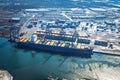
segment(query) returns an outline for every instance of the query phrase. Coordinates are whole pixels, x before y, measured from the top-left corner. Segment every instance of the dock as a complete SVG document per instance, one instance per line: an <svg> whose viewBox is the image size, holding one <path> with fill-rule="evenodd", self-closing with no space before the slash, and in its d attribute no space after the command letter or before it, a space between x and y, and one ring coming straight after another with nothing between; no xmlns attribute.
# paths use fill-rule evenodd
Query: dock
<svg viewBox="0 0 120 80"><path fill-rule="evenodd" d="M93 52L98 53L100 53L110 55L120 56L120 50L116 50L104 49L99 49L95 48L93 51Z"/></svg>
<svg viewBox="0 0 120 80"><path fill-rule="evenodd" d="M72 8L66 9L59 9L59 11L55 9L47 8L47 11L41 11L37 14L34 14L38 12L32 12L34 11L30 10L29 11L25 9L24 11L26 11L26 16L24 16L23 20L20 21L19 24L23 24L20 29L18 33L15 32L14 34L13 32L14 37L16 37L16 35L20 34L22 34L22 35L17 38L21 39L19 41L24 43L32 41L31 40L31 36L35 34L37 37L37 39L33 42L36 44L42 44L52 46L66 47L71 48L82 49L86 49L92 47L94 53L99 53L113 55L120 56L120 35L119 26L116 27L114 24L119 25L119 23L118 22L113 24L113 22L105 19L105 21L104 18L105 17L99 15L94 17L94 16L89 14L95 21L95 22L91 20L92 19L88 17L88 15L83 12L84 15L82 16L80 12L85 10L80 9L82 8L73 10ZM95 19L96 17L101 18L99 19L103 18L103 20L101 21ZM94 11L90 9L86 9L87 11L91 10L91 12L95 12ZM40 15L44 13L44 15ZM105 13L104 16L106 15ZM95 13L97 13L96 11ZM76 15L76 19L75 17ZM25 33L23 34L21 33ZM82 18L79 18L80 17ZM84 17L86 18L83 18ZM26 22L23 22L24 21ZM114 27L111 27L112 26Z"/></svg>

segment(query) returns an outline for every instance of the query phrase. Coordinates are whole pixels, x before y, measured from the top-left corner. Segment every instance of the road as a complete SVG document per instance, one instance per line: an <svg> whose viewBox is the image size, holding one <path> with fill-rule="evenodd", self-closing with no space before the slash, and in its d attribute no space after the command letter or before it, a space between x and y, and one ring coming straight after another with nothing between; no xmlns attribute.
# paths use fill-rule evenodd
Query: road
<svg viewBox="0 0 120 80"><path fill-rule="evenodd" d="M73 21L71 18L64 13L61 13L61 15L65 17L71 21Z"/></svg>

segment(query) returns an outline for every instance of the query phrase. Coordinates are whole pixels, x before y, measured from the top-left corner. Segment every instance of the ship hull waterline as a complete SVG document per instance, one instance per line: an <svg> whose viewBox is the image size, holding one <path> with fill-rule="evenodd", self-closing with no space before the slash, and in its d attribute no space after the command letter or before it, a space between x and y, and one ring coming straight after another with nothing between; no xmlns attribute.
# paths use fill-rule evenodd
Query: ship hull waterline
<svg viewBox="0 0 120 80"><path fill-rule="evenodd" d="M44 52L48 52L52 54L59 54L65 56L74 56L78 57L91 58L91 56L93 53L93 49L79 49L66 47L54 46L41 44L37 44L29 42L23 43L25 42L16 42L16 46L17 48L21 48L35 50Z"/></svg>

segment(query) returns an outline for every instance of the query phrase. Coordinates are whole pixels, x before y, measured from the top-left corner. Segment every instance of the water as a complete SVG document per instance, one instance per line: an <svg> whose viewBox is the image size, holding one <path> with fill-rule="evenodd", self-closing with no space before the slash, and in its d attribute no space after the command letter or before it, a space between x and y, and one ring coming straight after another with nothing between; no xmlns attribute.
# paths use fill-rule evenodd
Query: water
<svg viewBox="0 0 120 80"><path fill-rule="evenodd" d="M100 54L94 53L94 55L92 55L92 58L86 59L84 58L68 57L57 55L55 55L43 52L38 52L31 50L20 49L14 48L13 43L9 43L6 38L0 38L0 69L3 69L7 70L13 75L14 79L15 80L43 80L49 75L51 75L57 77L65 77L69 79L70 80L76 80L79 78L85 78L83 77L90 78L97 78L94 71L95 70L99 72L99 70L108 70L109 68L109 71L113 70L120 71L120 56L115 56Z"/></svg>

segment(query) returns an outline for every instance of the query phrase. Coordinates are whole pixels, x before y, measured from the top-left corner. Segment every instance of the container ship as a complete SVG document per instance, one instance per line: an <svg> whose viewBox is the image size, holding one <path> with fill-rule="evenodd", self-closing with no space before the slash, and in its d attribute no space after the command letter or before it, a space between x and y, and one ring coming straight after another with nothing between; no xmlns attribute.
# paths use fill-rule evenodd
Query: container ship
<svg viewBox="0 0 120 80"><path fill-rule="evenodd" d="M78 38L74 38L69 36L70 37L65 36L55 35L54 33L54 36L52 32L52 34L47 34L46 32L38 31L31 35L31 38L29 38L21 37L20 39L16 40L17 46L17 47L22 48L33 49L41 51L49 52L53 53L57 54L55 53L60 53L61 55L68 56L72 56L85 57L89 57L94 53L92 52L93 50L90 46L86 45L85 45L78 43L79 39Z"/></svg>

